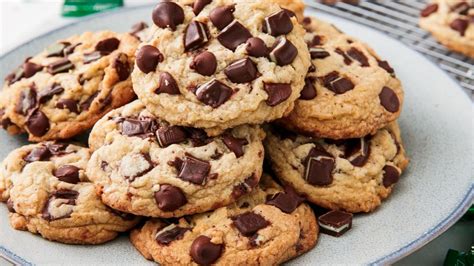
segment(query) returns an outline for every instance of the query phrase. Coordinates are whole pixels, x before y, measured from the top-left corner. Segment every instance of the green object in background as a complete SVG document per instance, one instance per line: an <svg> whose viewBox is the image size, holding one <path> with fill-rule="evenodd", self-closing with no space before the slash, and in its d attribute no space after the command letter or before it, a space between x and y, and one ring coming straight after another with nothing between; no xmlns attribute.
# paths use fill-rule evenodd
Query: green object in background
<svg viewBox="0 0 474 266"><path fill-rule="evenodd" d="M456 250L450 249L449 249L443 264L443 266L470 266L474 265L474 247L473 245L470 252L461 252Z"/></svg>
<svg viewBox="0 0 474 266"><path fill-rule="evenodd" d="M62 10L62 15L66 17L78 17L87 15L123 6L123 0L69 0L65 0Z"/></svg>

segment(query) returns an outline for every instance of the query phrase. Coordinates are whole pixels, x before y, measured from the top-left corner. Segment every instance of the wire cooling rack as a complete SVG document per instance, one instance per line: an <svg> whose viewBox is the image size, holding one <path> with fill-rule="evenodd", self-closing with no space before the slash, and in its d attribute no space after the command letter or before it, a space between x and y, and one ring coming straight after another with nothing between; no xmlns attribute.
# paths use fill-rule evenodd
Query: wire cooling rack
<svg viewBox="0 0 474 266"><path fill-rule="evenodd" d="M428 2L427 0L361 0L358 5L353 5L340 2L334 5L328 5L322 4L314 0L306 0L307 8L314 8L327 13L351 20L381 31L403 42L412 48L427 56L458 81L461 86L465 89L472 98L474 97L474 59L469 58L458 53L450 51L433 39L429 33L418 27L418 22L420 10L424 8Z"/></svg>

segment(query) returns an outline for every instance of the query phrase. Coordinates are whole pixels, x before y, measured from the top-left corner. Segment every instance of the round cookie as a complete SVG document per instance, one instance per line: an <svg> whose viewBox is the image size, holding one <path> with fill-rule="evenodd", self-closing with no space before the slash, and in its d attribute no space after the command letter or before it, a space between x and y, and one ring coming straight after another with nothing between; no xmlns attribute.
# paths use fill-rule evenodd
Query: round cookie
<svg viewBox="0 0 474 266"><path fill-rule="evenodd" d="M470 1L450 0L434 0L421 11L419 23L420 27L428 31L441 43L450 49L474 58L474 2Z"/></svg>
<svg viewBox="0 0 474 266"><path fill-rule="evenodd" d="M401 112L404 94L400 82L396 77L393 70L386 61L382 61L368 46L347 35L342 33L332 25L313 18L306 18L303 22L305 27L308 31L305 38L310 48L313 66L307 75L304 88L299 99L296 103L293 111L286 117L278 121L280 125L290 130L317 137L336 139L358 138L375 132L398 118Z"/></svg>
<svg viewBox="0 0 474 266"><path fill-rule="evenodd" d="M27 58L23 64L11 74L6 77L4 87L0 94L0 117L3 127L13 134L25 131L29 134L29 140L36 142L48 140L68 139L91 128L95 122L112 109L119 107L135 99L130 76L133 67L134 55L140 40L130 34L119 34L109 31L93 32L88 32L56 42L39 54L31 58Z"/></svg>
<svg viewBox="0 0 474 266"><path fill-rule="evenodd" d="M210 137L202 130L171 125L151 115L139 100L113 111L100 120L93 129L90 138L90 146L95 149L87 168L87 172L95 185L104 203L115 209L137 215L170 218L208 211L234 202L243 195L249 192L258 184L262 171L264 151L262 141L265 133L257 126L241 126L225 132L222 136Z"/></svg>
<svg viewBox="0 0 474 266"><path fill-rule="evenodd" d="M267 137L265 145L272 167L277 177L283 182L294 188L299 194L303 195L311 202L328 209L343 210L354 213L372 211L380 205L382 200L389 196L402 171L407 167L408 161L401 140L398 125L394 122L378 131L375 135L357 139L343 140L316 139L285 131L281 128L274 128L267 132Z"/></svg>
<svg viewBox="0 0 474 266"><path fill-rule="evenodd" d="M282 10L279 6L262 1L224 0L198 1L189 6L189 1L161 2L156 5L152 16L155 24L151 31L151 41L142 44L137 53L136 67L132 74L134 89L140 99L153 114L176 125L206 128L210 134L217 135L229 128L244 124L258 124L280 118L291 111L304 85L304 76L310 65L309 54L303 37L304 30L290 12Z"/></svg>
<svg viewBox="0 0 474 266"><path fill-rule="evenodd" d="M90 151L86 148L73 145L46 142L22 147L14 151L6 158L1 167L0 180L9 180L10 185L8 186L9 196L7 203L11 226L16 229L29 231L49 240L72 244L99 244L114 239L120 232L124 232L130 229L138 223L139 219L132 215L123 213L113 210L102 203L96 192L93 184L89 182L85 172L85 168L90 157Z"/></svg>
<svg viewBox="0 0 474 266"><path fill-rule="evenodd" d="M145 223L143 227L133 230L130 237L132 243L142 254L147 259L156 261L162 265L264 265L277 265L306 252L316 245L319 230L313 210L290 188L284 190L265 176L259 187L236 203L218 209L212 212L185 217L175 221L152 219Z"/></svg>

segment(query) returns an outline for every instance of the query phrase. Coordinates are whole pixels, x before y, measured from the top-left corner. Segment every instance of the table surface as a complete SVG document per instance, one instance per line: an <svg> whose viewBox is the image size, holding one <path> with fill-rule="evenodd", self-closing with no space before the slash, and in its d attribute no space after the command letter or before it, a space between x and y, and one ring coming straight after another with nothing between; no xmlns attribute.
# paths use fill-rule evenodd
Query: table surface
<svg viewBox="0 0 474 266"><path fill-rule="evenodd" d="M53 29L68 24L79 19L77 18L64 18L60 16L60 11L63 1L57 0L0 0L0 56L21 44ZM441 265L449 248L466 251L474 244L474 221L466 221L458 223L435 240L416 252L395 264L397 265ZM143 4L157 2L153 0L125 0L126 6L142 5ZM0 257L0 265L6 264ZM33 18L33 21L27 20Z"/></svg>

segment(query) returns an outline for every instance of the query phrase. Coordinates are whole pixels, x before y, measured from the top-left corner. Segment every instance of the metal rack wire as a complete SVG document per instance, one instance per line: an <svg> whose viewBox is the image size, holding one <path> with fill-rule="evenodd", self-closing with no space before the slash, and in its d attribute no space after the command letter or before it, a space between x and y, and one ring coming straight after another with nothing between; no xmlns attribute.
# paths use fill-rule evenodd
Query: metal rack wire
<svg viewBox="0 0 474 266"><path fill-rule="evenodd" d="M314 8L327 13L348 19L381 31L403 42L412 48L420 52L436 63L444 70L455 78L473 99L474 95L474 59L450 51L433 39L429 33L418 27L418 19L420 10L425 7L428 1L424 0L361 0L358 5L353 5L340 2L334 5L328 5L322 4L314 0L306 0L307 8Z"/></svg>

